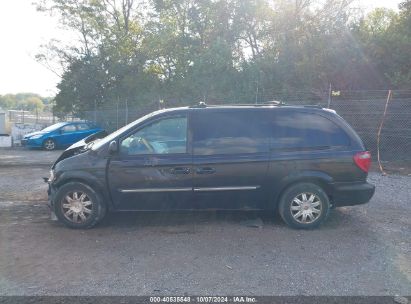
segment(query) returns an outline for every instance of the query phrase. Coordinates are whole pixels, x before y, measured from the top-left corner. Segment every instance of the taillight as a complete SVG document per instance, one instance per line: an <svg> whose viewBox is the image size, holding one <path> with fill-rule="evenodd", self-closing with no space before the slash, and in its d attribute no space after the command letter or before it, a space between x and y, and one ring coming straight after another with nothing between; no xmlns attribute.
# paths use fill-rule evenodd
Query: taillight
<svg viewBox="0 0 411 304"><path fill-rule="evenodd" d="M363 151L365 152L360 152L356 154L355 154L353 158L356 165L365 172L368 172L371 164L371 153L368 151Z"/></svg>

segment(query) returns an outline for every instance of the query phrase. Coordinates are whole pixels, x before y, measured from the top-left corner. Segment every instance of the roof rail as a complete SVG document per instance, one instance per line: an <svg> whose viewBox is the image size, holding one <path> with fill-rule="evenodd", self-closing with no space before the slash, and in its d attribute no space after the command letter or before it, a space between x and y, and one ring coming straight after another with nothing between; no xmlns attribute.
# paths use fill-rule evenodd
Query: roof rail
<svg viewBox="0 0 411 304"><path fill-rule="evenodd" d="M269 101L261 103L249 103L239 104L231 103L233 104L227 103L229 104L213 105L209 105L202 101L197 104L189 106L189 108L199 108L216 107L231 106L235 106L242 107L240 106L249 107L259 107L272 105L277 106L285 106L288 104L286 104L281 101Z"/></svg>
<svg viewBox="0 0 411 304"><path fill-rule="evenodd" d="M324 108L320 105L303 105L303 107L310 108L322 109Z"/></svg>
<svg viewBox="0 0 411 304"><path fill-rule="evenodd" d="M264 102L260 105L284 105L286 104L281 101L267 101L265 102Z"/></svg>
<svg viewBox="0 0 411 304"><path fill-rule="evenodd" d="M293 107L294 106L298 107L312 108L319 109L323 109L323 106L319 105L298 105L288 104L281 101L269 101L261 103L237 104L233 103L233 104L210 105L209 105L204 102L202 101L195 105L189 106L189 108L193 108L222 107L227 106L242 107L240 106L249 107L254 107L275 106L289 106Z"/></svg>

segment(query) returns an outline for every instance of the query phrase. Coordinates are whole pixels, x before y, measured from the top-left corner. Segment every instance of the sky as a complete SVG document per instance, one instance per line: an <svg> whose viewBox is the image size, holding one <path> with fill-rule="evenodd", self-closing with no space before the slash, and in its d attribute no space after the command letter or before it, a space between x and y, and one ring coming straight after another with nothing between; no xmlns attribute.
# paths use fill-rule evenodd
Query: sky
<svg viewBox="0 0 411 304"><path fill-rule="evenodd" d="M74 38L69 35L61 29L58 28L58 20L44 13L37 12L32 0L0 0L0 96L8 93L15 94L21 92L30 92L39 94L43 96L52 96L56 94L57 90L56 86L60 80L58 76L36 61L34 57L41 51L40 46L47 43L54 38L61 39L67 42ZM386 7L396 9L401 0L356 0L356 4L367 10L377 7Z"/></svg>

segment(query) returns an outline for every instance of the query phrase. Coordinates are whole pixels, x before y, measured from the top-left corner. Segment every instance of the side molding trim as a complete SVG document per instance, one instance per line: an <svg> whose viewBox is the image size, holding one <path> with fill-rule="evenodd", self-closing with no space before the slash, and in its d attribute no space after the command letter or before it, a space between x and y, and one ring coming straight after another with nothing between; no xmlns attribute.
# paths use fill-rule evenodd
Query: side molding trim
<svg viewBox="0 0 411 304"><path fill-rule="evenodd" d="M255 190L259 188L259 186L242 186L234 187L236 186L233 186L229 187L202 187L194 188L193 190L196 192L215 191L228 191L245 190Z"/></svg>
<svg viewBox="0 0 411 304"><path fill-rule="evenodd" d="M142 188L140 189L120 189L119 191L123 193L135 193L154 192L179 192L192 191L192 188Z"/></svg>
<svg viewBox="0 0 411 304"><path fill-rule="evenodd" d="M218 191L222 191L255 190L261 187L259 186L231 186L227 187L206 187L184 188L151 188L129 189L119 189L119 192L124 193L138 193L159 192L185 192L190 191L199 192Z"/></svg>

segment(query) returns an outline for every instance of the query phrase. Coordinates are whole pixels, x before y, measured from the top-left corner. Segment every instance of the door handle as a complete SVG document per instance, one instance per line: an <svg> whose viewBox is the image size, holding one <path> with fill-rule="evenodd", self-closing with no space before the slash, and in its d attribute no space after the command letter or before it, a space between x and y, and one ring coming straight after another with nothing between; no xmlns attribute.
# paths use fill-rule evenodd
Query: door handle
<svg viewBox="0 0 411 304"><path fill-rule="evenodd" d="M215 168L208 167L204 167L202 168L198 168L196 171L197 174L212 174L216 172Z"/></svg>
<svg viewBox="0 0 411 304"><path fill-rule="evenodd" d="M175 167L177 168L172 168L170 171L171 174L189 174L190 172L190 168L186 167Z"/></svg>

